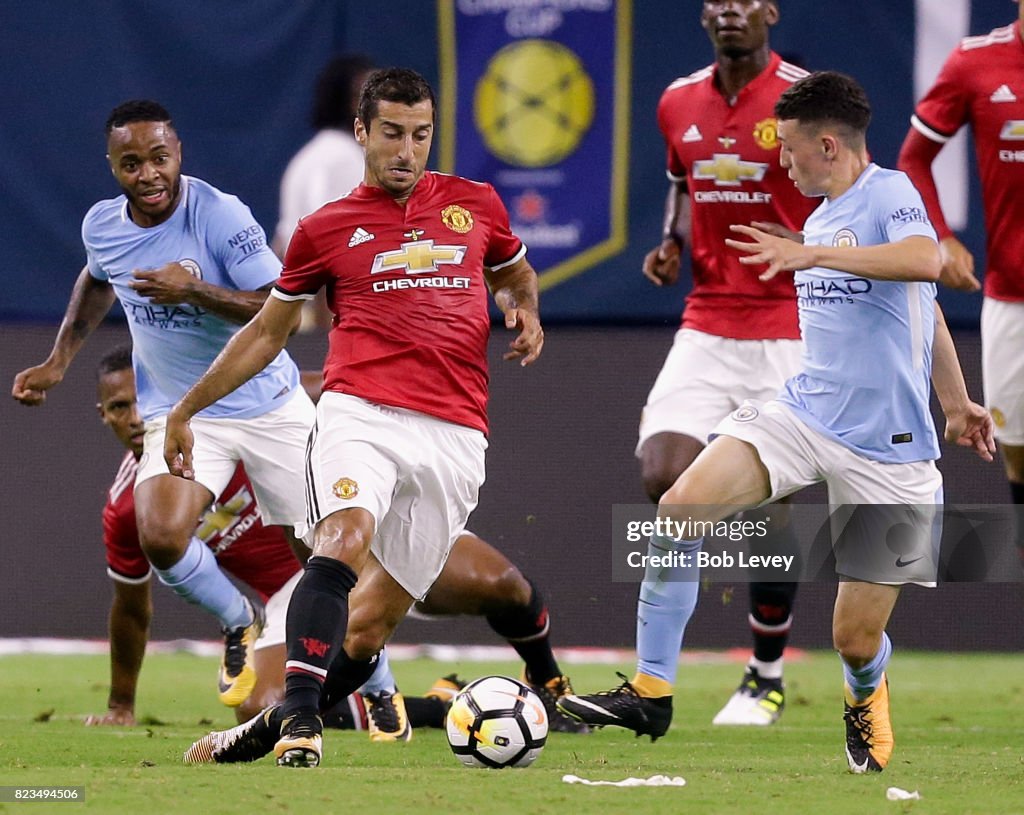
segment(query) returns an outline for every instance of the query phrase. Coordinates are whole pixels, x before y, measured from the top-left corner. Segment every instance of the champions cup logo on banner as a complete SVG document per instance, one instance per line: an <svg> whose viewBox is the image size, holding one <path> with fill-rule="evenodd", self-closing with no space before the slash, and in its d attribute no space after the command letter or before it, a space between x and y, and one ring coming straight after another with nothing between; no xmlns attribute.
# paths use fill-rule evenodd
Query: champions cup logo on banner
<svg viewBox="0 0 1024 815"><path fill-rule="evenodd" d="M575 276L625 248L626 236L631 0L438 0L441 65L440 169L494 185L508 208L513 230L527 245L532 265L539 270L542 291Z"/></svg>

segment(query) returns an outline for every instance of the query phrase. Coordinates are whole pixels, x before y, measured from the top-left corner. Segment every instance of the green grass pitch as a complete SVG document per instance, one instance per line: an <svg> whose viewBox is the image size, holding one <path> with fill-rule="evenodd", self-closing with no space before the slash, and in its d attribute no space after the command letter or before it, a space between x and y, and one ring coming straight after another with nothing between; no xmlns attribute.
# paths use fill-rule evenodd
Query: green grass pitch
<svg viewBox="0 0 1024 815"><path fill-rule="evenodd" d="M277 768L269 758L250 765L182 766L181 754L201 733L233 725L232 713L215 701L215 661L183 654L149 656L144 668L137 713L143 724L132 729L84 728L82 718L105 707L108 668L106 656L7 656L0 659L0 785L85 786L85 803L0 803L0 812L207 813L498 813L568 815L572 813L762 813L766 815L908 813L1024 813L1024 659L1017 655L897 653L889 670L897 751L882 775L850 776L844 759L840 668L836 656L820 652L787 666L787 709L778 725L768 728L714 728L709 722L740 677L737 664L682 665L672 730L655 744L612 727L586 737L553 734L538 762L530 769L497 771L464 769L450 753L442 731L418 730L409 744L373 745L363 733L326 731L324 763L316 771ZM412 695L426 689L438 675L455 670L466 680L491 673L519 674L518 662L443 664L417 659L393 663L403 691ZM683 788L625 788L569 786L560 779L567 773L606 781L657 774L685 777ZM612 666L572 665L570 673L578 692L607 688L616 682ZM921 792L921 801L889 802L884 794L890 785Z"/></svg>

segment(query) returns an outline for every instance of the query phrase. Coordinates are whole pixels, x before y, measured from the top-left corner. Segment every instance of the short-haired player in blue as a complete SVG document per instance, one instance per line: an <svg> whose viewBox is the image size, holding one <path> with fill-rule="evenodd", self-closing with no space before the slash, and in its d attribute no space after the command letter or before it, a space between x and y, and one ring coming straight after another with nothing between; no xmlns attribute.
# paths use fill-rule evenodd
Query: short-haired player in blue
<svg viewBox="0 0 1024 815"><path fill-rule="evenodd" d="M768 267L759 276L765 281L783 270L794 270L804 348L803 371L790 379L777 398L763 404L747 403L716 427L712 441L659 501L659 519L717 521L745 508L763 505L811 484L826 482L832 507L839 584L833 619L833 640L842 662L845 681L846 756L852 772L882 771L893 751L886 669L892 649L885 628L903 583L935 584L935 506L942 502L937 435L929 411L929 375L946 417L945 439L973 448L983 460L993 460L993 423L987 411L969 399L953 343L934 296L942 259L921 199L904 173L880 168L869 160L865 138L871 111L863 89L848 76L826 71L810 75L783 92L776 105L781 162L803 195L825 199L805 223L802 242L744 225L731 228L749 240L726 240L729 247L745 253L744 264ZM696 569L649 569L640 592L665 612L638 636L639 673L669 686L675 676L683 632L697 600ZM602 694L563 697L559 707L592 725L618 725L657 737L666 732L672 697L642 697L628 681ZM861 519L884 522L893 508L909 522L908 549L893 554L884 524L879 535L859 534L852 546L841 545ZM702 541L655 537L650 550L697 552ZM854 517L841 529L835 520Z"/></svg>
<svg viewBox="0 0 1024 815"><path fill-rule="evenodd" d="M87 263L77 280L53 347L45 362L16 374L12 390L14 398L28 405L42 405L47 391L61 381L76 354L117 298L123 307L133 340L133 366L146 439L134 490L140 544L161 580L181 596L218 616L225 633L225 654L219 678L220 700L233 707L242 704L255 684L251 647L262 629L262 609L254 608L218 568L214 555L193 533L198 519L230 480L238 461L243 461L256 495L264 523L290 527L304 521L303 450L315 412L292 359L283 351L257 377L200 413L201 439L197 439L196 482L179 479L168 472L161 453L166 413L206 369L238 329L258 311L280 271L280 262L266 244L265 234L246 205L197 178L180 174L182 147L168 112L154 101L128 101L113 110L106 123L107 159L123 195L94 204L81 225Z"/></svg>

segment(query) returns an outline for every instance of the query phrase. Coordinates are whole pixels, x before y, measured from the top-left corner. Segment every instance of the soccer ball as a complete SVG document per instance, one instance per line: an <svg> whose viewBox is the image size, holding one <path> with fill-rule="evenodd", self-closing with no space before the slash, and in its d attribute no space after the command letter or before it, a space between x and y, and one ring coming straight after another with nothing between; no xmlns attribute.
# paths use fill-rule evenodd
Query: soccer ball
<svg viewBox="0 0 1024 815"><path fill-rule="evenodd" d="M470 767L485 768L526 767L533 763L542 751L548 732L547 713L539 696L525 684L506 676L487 676L467 684L453 701L446 718L447 737L452 750L462 763Z"/></svg>

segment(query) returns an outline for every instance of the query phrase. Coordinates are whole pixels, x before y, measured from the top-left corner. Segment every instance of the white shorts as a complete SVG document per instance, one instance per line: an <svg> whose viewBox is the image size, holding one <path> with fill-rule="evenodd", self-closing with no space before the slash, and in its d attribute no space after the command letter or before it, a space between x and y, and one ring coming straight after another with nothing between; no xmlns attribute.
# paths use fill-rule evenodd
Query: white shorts
<svg viewBox="0 0 1024 815"><path fill-rule="evenodd" d="M284 644L286 640L286 619L288 606L293 592L304 572L300 568L277 592L268 599L265 607L266 621L262 634L257 640L254 646L256 650Z"/></svg>
<svg viewBox="0 0 1024 815"><path fill-rule="evenodd" d="M726 338L684 328L676 332L672 347L650 392L641 417L636 453L638 457L644 443L657 433L668 432L685 435L706 443L711 431L720 420L748 399L767 401L777 396L786 380L800 370L803 345L802 340L741 340Z"/></svg>
<svg viewBox="0 0 1024 815"><path fill-rule="evenodd" d="M315 415L315 409L307 394L300 389L286 403L267 413L255 417L240 419L194 417L190 422L194 440L193 461L196 481L204 486L216 497L220 496L232 477L239 461L243 463L254 491L264 525L302 525L306 514L303 490L306 446ZM168 473L163 453L166 419L165 415L146 423L143 454L139 464L136 484L154 476Z"/></svg>
<svg viewBox="0 0 1024 815"><path fill-rule="evenodd" d="M1024 302L1008 302L985 297L981 313L982 369L985 402L993 417L996 437L1002 442L1014 446L1024 445Z"/></svg>
<svg viewBox="0 0 1024 815"><path fill-rule="evenodd" d="M719 423L712 434L735 437L754 446L769 475L771 495L761 504L769 504L804 487L824 481L827 486L837 571L846 576L872 583L935 585L941 529L942 477L934 462L884 463L869 459L810 428L782 403L774 400L763 404L748 402ZM844 538L857 537L856 546L844 546ZM869 529L880 529L879 534L869 534Z"/></svg>
<svg viewBox="0 0 1024 815"><path fill-rule="evenodd" d="M377 524L371 550L387 572L415 599L422 599L442 570L450 550L477 503L479 490L484 480L484 461L487 442L483 432L413 411L375 404L347 394L326 392L317 404L317 421L311 436L307 490L308 522L311 527L334 512L357 506L371 512Z"/></svg>

